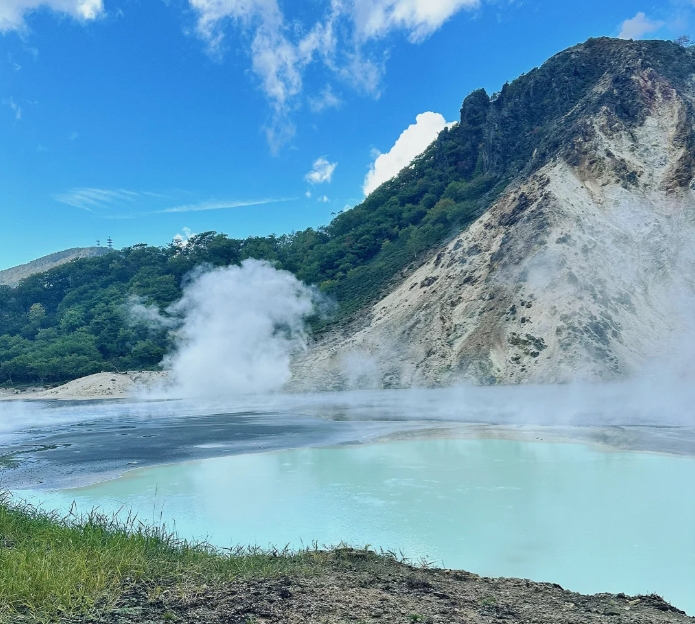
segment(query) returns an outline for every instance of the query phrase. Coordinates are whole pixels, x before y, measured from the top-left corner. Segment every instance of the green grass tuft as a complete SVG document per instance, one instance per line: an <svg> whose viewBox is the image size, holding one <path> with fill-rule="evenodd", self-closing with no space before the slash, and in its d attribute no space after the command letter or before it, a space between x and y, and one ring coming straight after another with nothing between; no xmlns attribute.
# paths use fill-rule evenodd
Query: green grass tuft
<svg viewBox="0 0 695 624"><path fill-rule="evenodd" d="M88 612L96 607L111 604L126 586L135 583L149 583L155 594L163 586L213 583L240 577L269 576L315 570L328 555L316 547L299 552L242 547L222 551L202 542L194 543L179 539L164 527L150 527L132 516L123 520L94 511L83 517L59 516L0 494L0 622L30 621L43 622L55 621L62 615Z"/></svg>

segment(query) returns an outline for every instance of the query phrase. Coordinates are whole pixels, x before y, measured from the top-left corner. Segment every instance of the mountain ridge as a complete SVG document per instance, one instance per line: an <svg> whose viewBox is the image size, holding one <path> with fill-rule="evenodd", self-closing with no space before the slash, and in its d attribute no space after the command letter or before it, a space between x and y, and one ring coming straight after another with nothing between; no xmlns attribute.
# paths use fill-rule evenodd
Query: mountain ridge
<svg viewBox="0 0 695 624"><path fill-rule="evenodd" d="M43 273L75 259L94 257L108 252L108 248L96 247L77 247L63 250L46 255L33 260L26 263L0 270L0 285L15 286L24 279L36 274Z"/></svg>
<svg viewBox="0 0 695 624"><path fill-rule="evenodd" d="M480 383L562 382L580 379L605 380L636 374L649 358L665 357L675 332L691 331L674 298L692 300L695 265L689 251L695 238L695 201L693 195L693 78L695 68L691 51L678 51L664 42L619 42L593 39L548 61L607 47L619 53L604 55L609 71L595 71L596 81L566 116L567 125L545 135L539 145L555 146L540 157L536 151L501 197L462 233L431 251L427 261L370 308L359 328L325 337L295 364L295 387L314 388L431 386L469 381ZM686 66L657 71L664 51L682 58ZM486 94L477 92L472 95L479 107Z"/></svg>

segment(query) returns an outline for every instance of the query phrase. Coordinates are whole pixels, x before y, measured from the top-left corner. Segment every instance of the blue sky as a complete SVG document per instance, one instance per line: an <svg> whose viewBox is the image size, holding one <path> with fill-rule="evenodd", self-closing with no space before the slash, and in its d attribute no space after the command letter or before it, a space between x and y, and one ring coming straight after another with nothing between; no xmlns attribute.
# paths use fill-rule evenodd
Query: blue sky
<svg viewBox="0 0 695 624"><path fill-rule="evenodd" d="M490 93L562 49L593 36L673 37L694 32L695 4L692 0L637 1L617 0L191 0L0 0L0 208L5 234L0 251L0 269L61 249L90 245L111 235L117 248L137 243L166 244L176 236L216 229L236 237L285 232L328 223L332 214L362 201L366 175L373 169L372 186L392 173L447 122L456 121L462 99L472 90L484 86Z"/></svg>

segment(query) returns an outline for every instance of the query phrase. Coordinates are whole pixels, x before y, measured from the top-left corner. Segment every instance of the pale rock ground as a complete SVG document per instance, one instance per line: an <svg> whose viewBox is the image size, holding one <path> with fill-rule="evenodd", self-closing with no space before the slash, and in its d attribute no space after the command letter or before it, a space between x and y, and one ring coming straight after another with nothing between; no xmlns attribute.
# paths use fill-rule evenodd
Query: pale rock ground
<svg viewBox="0 0 695 624"><path fill-rule="evenodd" d="M686 340L695 289L695 199L692 188L679 183L685 168L688 182L693 162L682 143L687 123L685 104L670 87L650 72L635 77L654 93L651 114L638 129L627 129L605 112L593 118L586 142L577 141L582 163L573 167L560 157L510 189L471 226L432 254L431 258L376 304L350 330L337 331L316 343L294 362L293 390L446 385L466 381L481 383L565 382L571 380L609 380L637 372L650 358L667 356L668 349Z"/></svg>
<svg viewBox="0 0 695 624"><path fill-rule="evenodd" d="M102 399L120 399L133 397L144 393L153 388L161 386L168 376L165 372L149 371L136 371L138 372L116 373L102 372L74 380L68 383L49 390L16 393L12 390L0 395L0 400L6 399L31 400L79 400Z"/></svg>

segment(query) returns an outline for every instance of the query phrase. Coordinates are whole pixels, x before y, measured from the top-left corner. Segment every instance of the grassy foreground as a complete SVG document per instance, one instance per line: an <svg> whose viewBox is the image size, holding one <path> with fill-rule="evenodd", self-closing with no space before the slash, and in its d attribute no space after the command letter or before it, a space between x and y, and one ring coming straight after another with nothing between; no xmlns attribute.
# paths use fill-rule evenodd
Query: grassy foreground
<svg viewBox="0 0 695 624"><path fill-rule="evenodd" d="M328 553L315 549L295 553L247 548L220 551L204 543L192 543L179 539L164 527L153 528L132 517L122 520L94 512L85 517L61 516L12 500L6 495L0 495L0 622L47 622L59 620L61 616L86 612L113 602L127 586L137 583L147 585L155 595L162 587L204 585L237 578L269 577L283 574L307 572L317 569Z"/></svg>
<svg viewBox="0 0 695 624"><path fill-rule="evenodd" d="M514 624L569 624L695 624L695 620L655 595L629 596L622 594L581 595L551 583L535 583L529 580L486 578L462 571L406 565L391 553L378 554L368 549L356 550L345 547L331 550L307 549L299 553L263 551L259 549L217 550L208 545L184 542L163 528L151 528L130 517L125 522L95 513L83 518L61 517L0 497L0 622L16 624L59 622L66 624L161 624L193 622L200 624L348 624L487 624L498 620Z"/></svg>

